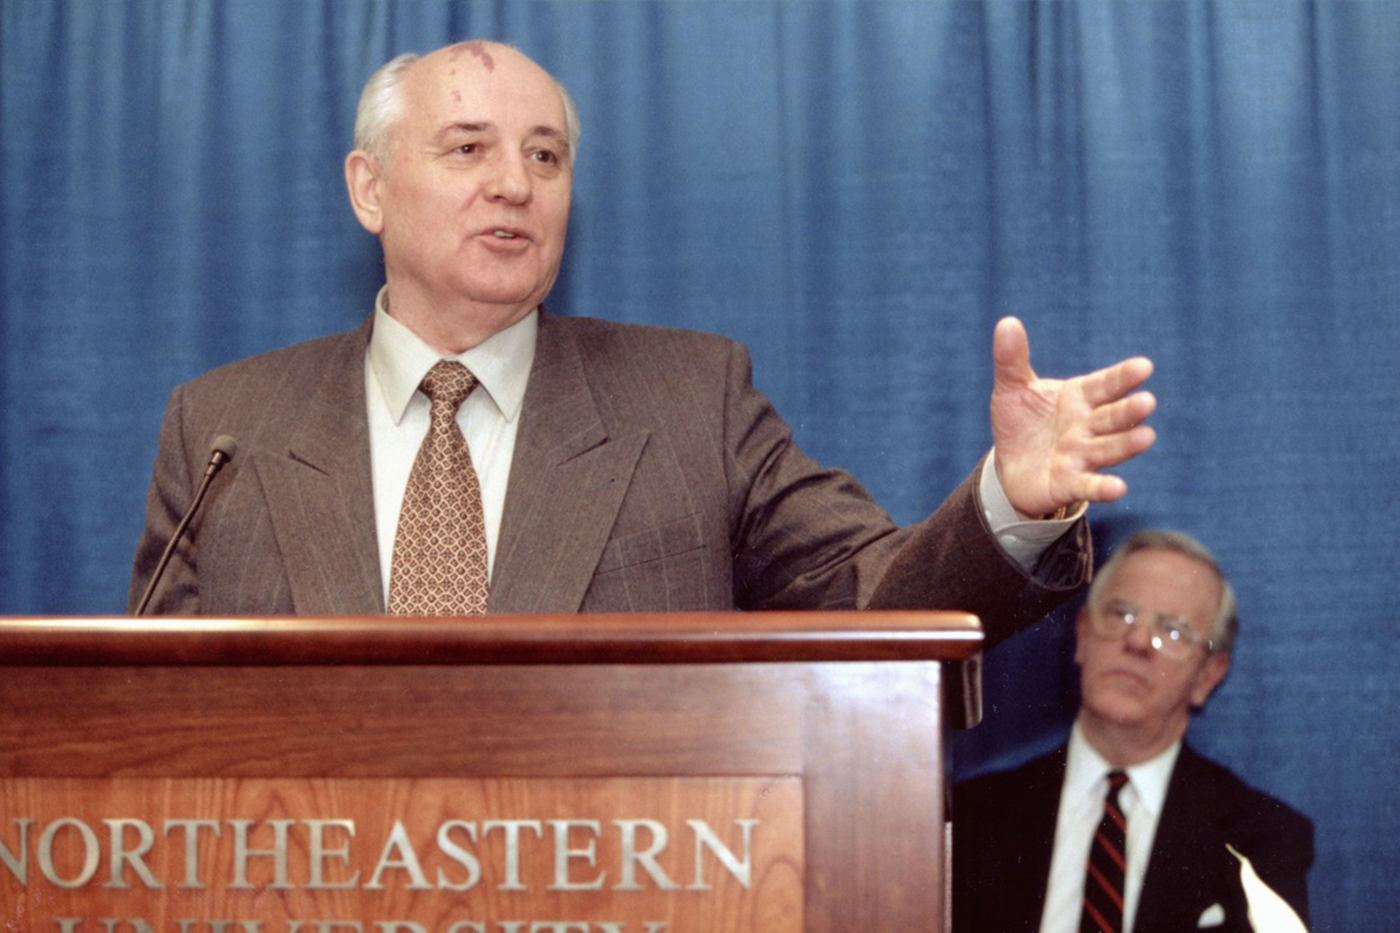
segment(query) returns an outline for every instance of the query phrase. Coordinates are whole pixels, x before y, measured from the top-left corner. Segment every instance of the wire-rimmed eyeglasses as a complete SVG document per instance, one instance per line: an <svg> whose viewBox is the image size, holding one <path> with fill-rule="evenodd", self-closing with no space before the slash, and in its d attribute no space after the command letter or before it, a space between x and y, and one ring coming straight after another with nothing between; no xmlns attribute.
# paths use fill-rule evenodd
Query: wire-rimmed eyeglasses
<svg viewBox="0 0 1400 933"><path fill-rule="evenodd" d="M1091 628L1097 636L1107 639L1123 638L1137 624L1151 621L1151 645L1164 656L1174 660L1184 660L1196 646L1203 646L1208 653L1212 647L1211 639L1197 632L1189 621L1179 616L1166 613L1150 613L1128 602L1117 600L1111 600L1091 610L1090 614Z"/></svg>

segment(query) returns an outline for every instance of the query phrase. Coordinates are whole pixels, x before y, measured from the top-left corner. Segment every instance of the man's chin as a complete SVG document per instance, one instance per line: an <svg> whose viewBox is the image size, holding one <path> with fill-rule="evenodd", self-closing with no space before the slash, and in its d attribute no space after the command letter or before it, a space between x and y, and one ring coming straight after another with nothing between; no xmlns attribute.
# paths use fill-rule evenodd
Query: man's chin
<svg viewBox="0 0 1400 933"><path fill-rule="evenodd" d="M537 277L530 277L528 281L514 281L508 278L500 280L474 281L465 283L457 289L457 293L480 305L497 307L508 314L522 308L528 311L537 308L549 291L548 285L542 285Z"/></svg>
<svg viewBox="0 0 1400 933"><path fill-rule="evenodd" d="M1117 725L1126 725L1142 721L1147 715L1148 691L1140 689L1125 689L1120 685L1105 685L1099 687L1092 696L1086 697L1083 704L1092 714L1105 721Z"/></svg>

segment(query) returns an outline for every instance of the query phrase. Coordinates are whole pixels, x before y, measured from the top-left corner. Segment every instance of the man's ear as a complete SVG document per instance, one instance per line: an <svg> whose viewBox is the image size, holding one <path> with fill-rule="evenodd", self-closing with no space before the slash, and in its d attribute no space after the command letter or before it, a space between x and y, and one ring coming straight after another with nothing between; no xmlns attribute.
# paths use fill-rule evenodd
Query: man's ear
<svg viewBox="0 0 1400 933"><path fill-rule="evenodd" d="M345 162L345 177L351 206L358 220L369 233L378 236L384 230L383 213L379 198L380 192L381 168L378 160L367 152L357 148L347 156Z"/></svg>
<svg viewBox="0 0 1400 933"><path fill-rule="evenodd" d="M1210 695L1223 680L1228 672L1231 660L1230 652L1208 654L1192 685L1190 698L1192 707L1198 709L1203 708Z"/></svg>

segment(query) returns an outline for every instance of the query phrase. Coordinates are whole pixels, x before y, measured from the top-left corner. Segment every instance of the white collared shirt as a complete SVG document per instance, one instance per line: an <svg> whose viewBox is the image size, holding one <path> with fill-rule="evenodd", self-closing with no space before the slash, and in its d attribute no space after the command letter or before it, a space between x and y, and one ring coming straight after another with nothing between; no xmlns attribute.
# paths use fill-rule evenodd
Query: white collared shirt
<svg viewBox="0 0 1400 933"><path fill-rule="evenodd" d="M1066 769L1057 818L1050 873L1039 933L1075 933L1079 927L1087 862L1093 837L1101 819L1108 786L1107 775L1113 768L1088 744L1077 721L1069 740ZM1124 933L1131 933L1151 851L1172 771L1181 747L1180 740L1150 760L1125 769L1130 780L1120 793L1119 802L1127 821L1127 844L1124 899Z"/></svg>
<svg viewBox="0 0 1400 933"><path fill-rule="evenodd" d="M383 590L387 601L393 547L402 502L411 469L429 425L430 402L417 387L430 368L444 357L384 310L384 289L377 300L372 336L366 356L365 375L375 512ZM488 553L488 568L493 567L521 410L535 351L539 312L532 312L520 321L454 358L464 364L481 383L458 410L457 421L465 438L481 486Z"/></svg>

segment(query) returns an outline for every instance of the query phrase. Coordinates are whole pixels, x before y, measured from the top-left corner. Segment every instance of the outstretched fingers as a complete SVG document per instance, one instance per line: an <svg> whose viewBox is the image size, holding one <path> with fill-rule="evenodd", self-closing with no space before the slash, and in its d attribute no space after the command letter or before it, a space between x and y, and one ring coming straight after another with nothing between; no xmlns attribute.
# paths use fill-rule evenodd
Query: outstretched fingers
<svg viewBox="0 0 1400 933"><path fill-rule="evenodd" d="M1061 463L1074 464L1068 485L1075 499L1092 502L1109 502L1120 498L1127 493L1127 484L1120 477L1100 472L1126 462L1151 448L1157 439L1155 429L1142 423L1156 409L1156 398L1150 391L1134 391L1151 372L1151 364L1143 358L1137 358L1084 377L1079 387L1083 404L1089 407L1088 418L1080 424L1086 429L1067 445L1060 448L1062 453L1069 454Z"/></svg>
<svg viewBox="0 0 1400 933"><path fill-rule="evenodd" d="M1083 466L1086 471L1095 471L1123 463L1146 451L1156 442L1156 432L1152 427L1139 425L1129 429L1095 437L1086 444L1082 450Z"/></svg>
<svg viewBox="0 0 1400 933"><path fill-rule="evenodd" d="M1077 501L1102 503L1111 502L1123 497L1127 491L1127 483L1119 477L1110 474L1084 473L1073 486L1073 496Z"/></svg>
<svg viewBox="0 0 1400 933"><path fill-rule="evenodd" d="M1154 367L1150 359L1140 356L1127 359L1084 376L1082 389L1085 399L1095 407L1124 398L1143 384L1151 376Z"/></svg>
<svg viewBox="0 0 1400 933"><path fill-rule="evenodd" d="M1151 392L1142 391L1114 401L1102 403L1093 408L1089 423L1090 430L1098 437L1127 431L1141 424L1156 408L1156 398Z"/></svg>

